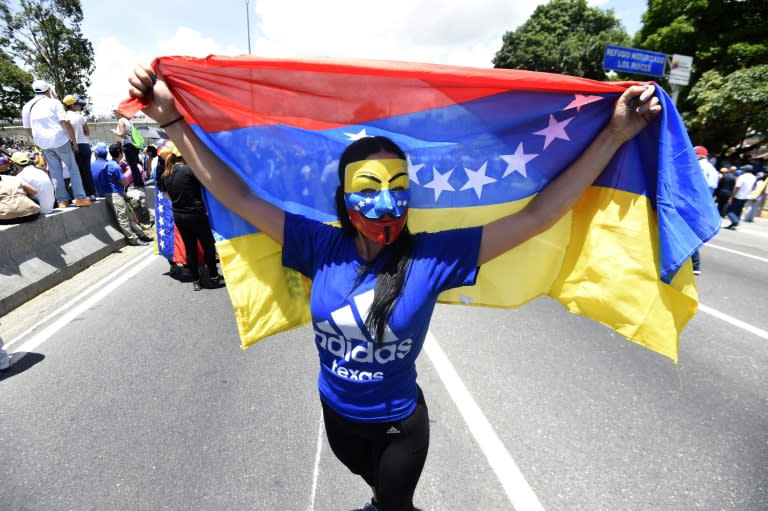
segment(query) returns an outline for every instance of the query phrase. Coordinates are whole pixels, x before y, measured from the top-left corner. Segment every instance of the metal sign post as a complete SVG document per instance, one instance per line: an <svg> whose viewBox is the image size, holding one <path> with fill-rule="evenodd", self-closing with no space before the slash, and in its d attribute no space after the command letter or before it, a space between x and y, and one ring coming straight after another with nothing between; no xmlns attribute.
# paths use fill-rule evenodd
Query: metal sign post
<svg viewBox="0 0 768 511"><path fill-rule="evenodd" d="M684 55L672 54L670 61L670 71L668 80L672 87L672 91L671 98L674 104L676 105L679 94L680 88L682 86L688 85L692 66L693 57Z"/></svg>

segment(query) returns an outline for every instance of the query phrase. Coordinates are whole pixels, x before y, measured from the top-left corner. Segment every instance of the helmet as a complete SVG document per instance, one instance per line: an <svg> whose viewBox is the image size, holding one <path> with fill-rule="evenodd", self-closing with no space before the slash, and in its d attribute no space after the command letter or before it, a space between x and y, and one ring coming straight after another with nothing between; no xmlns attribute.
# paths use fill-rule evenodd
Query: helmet
<svg viewBox="0 0 768 511"><path fill-rule="evenodd" d="M23 152L14 152L11 157L11 161L15 164L23 166L29 165L30 161L28 153Z"/></svg>
<svg viewBox="0 0 768 511"><path fill-rule="evenodd" d="M100 142L95 145L94 149L94 153L99 157L106 158L108 154L108 149L107 145L103 142Z"/></svg>
<svg viewBox="0 0 768 511"><path fill-rule="evenodd" d="M708 151L706 147L702 146L694 146L694 151L697 156L706 156L708 155Z"/></svg>
<svg viewBox="0 0 768 511"><path fill-rule="evenodd" d="M77 98L73 95L67 95L62 99L62 103L65 105L70 106L76 103L77 102Z"/></svg>
<svg viewBox="0 0 768 511"><path fill-rule="evenodd" d="M157 142L157 152L158 156L164 160L166 160L172 155L180 157L181 153L180 152L173 142L167 139L162 139Z"/></svg>

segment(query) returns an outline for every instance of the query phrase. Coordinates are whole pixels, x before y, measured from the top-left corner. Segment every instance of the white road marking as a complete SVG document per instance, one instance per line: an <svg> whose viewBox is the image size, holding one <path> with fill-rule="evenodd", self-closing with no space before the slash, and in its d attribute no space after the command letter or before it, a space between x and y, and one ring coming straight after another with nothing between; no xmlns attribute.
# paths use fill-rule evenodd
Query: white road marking
<svg viewBox="0 0 768 511"><path fill-rule="evenodd" d="M108 276L102 279L88 290L95 289L88 297L83 297L87 290L77 296L77 300L84 298L82 302L77 303L77 305L71 306L56 320L18 347L14 352L29 352L34 350L81 314L101 300L129 279L136 275L147 266L155 260L154 255L142 261L136 262L123 273ZM16 363L17 359L13 358Z"/></svg>
<svg viewBox="0 0 768 511"><path fill-rule="evenodd" d="M322 410L321 412L318 431L316 455L313 472L313 478L309 511L314 511L315 507L316 492L319 475L319 468L323 437L323 421Z"/></svg>
<svg viewBox="0 0 768 511"><path fill-rule="evenodd" d="M151 252L145 251L138 256L127 262L112 272L110 276L99 281L93 284L74 297L65 304L50 313L38 321L29 328L20 334L14 339L6 343L6 349L25 338L28 334L47 322L52 318L59 315L72 307L72 303L76 303L85 297L90 296L105 285L105 281L112 280L112 275L122 273L123 271L136 265L139 260L147 256Z"/></svg>
<svg viewBox="0 0 768 511"><path fill-rule="evenodd" d="M732 253L737 254L744 257L754 259L759 261L768 263L768 259L756 256L739 251L731 249L711 243L708 243L703 246L717 249Z"/></svg>
<svg viewBox="0 0 768 511"><path fill-rule="evenodd" d="M698 308L700 311L722 320L733 325L764 339L768 339L768 331L759 328L737 319L733 317L699 303Z"/></svg>
<svg viewBox="0 0 768 511"><path fill-rule="evenodd" d="M425 351L459 410L478 444L485 455L516 511L543 511L543 507L507 450L496 434L492 427L462 381L432 334L428 332L424 347Z"/></svg>

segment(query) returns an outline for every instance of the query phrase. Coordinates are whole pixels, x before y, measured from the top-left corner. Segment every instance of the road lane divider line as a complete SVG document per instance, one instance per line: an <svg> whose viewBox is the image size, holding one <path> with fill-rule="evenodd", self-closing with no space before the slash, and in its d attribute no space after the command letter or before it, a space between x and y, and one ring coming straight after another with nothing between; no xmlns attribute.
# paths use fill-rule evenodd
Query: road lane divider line
<svg viewBox="0 0 768 511"><path fill-rule="evenodd" d="M309 511L315 511L315 502L317 490L317 486L319 477L319 468L322 448L324 424L322 412L321 411L319 422L317 441L316 453L313 471L313 477L310 502Z"/></svg>
<svg viewBox="0 0 768 511"><path fill-rule="evenodd" d="M73 302L77 302L87 296L89 296L99 289L104 286L104 282L108 278L104 278L93 284L75 296L67 303L63 305L36 322L35 324L20 334L14 339L6 343L6 348L10 347L23 339L41 325L71 308ZM145 251L138 256L133 258L112 272L112 274L119 274L124 271L133 266L141 259L147 256L152 251ZM113 277L110 275L110 279Z"/></svg>
<svg viewBox="0 0 768 511"><path fill-rule="evenodd" d="M746 253L714 244L708 243L702 246L709 247L721 250L739 255L748 258L754 259L759 261L768 263L768 259Z"/></svg>
<svg viewBox="0 0 768 511"><path fill-rule="evenodd" d="M104 278L88 289L96 288L91 295L86 297L80 302L72 306L57 319L19 346L14 352L29 352L34 350L56 333L88 309L104 298L128 280L133 277L154 261L154 255L138 262L134 258L134 266L116 276L112 275ZM85 291L76 297L76 300L82 298Z"/></svg>
<svg viewBox="0 0 768 511"><path fill-rule="evenodd" d="M709 307L699 303L698 309L703 312L733 325L764 339L768 340L768 331L759 328Z"/></svg>
<svg viewBox="0 0 768 511"><path fill-rule="evenodd" d="M441 348L432 333L428 331L424 347L425 351L459 410L470 430L500 482L510 501L516 511L543 511L543 507L504 445L498 437L492 427L460 378L458 374Z"/></svg>

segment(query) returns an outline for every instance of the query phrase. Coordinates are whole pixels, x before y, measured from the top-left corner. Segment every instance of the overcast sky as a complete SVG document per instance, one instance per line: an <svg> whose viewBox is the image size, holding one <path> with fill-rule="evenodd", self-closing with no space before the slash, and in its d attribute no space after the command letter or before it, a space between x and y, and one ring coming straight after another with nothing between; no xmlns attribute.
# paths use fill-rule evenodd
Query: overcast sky
<svg viewBox="0 0 768 511"><path fill-rule="evenodd" d="M83 34L93 43L96 65L90 89L91 111L96 114L108 113L126 94L126 78L135 64L165 55L205 56L211 54L239 55L248 53L248 28L249 24L251 53L262 56L288 58L305 57L361 58L411 61L486 67L491 67L494 54L501 46L502 35L522 24L543 1L523 0L392 0L385 2L358 0L149 0L131 0L116 7L102 0L81 0L84 13ZM638 0L588 0L591 5L613 10L631 36L639 29L646 3Z"/></svg>

